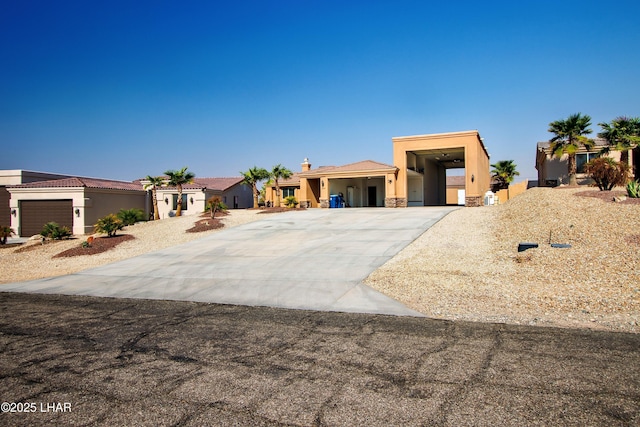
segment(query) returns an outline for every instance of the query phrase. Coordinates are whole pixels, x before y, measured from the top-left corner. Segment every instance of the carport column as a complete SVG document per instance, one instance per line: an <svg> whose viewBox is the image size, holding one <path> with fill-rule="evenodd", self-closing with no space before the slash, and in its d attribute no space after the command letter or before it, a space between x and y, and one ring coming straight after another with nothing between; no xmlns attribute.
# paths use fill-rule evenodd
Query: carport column
<svg viewBox="0 0 640 427"><path fill-rule="evenodd" d="M408 189L407 166L407 150L403 147L401 142L392 139L393 145L393 157L394 165L397 169L392 183L393 191L393 198L390 193L385 200L385 206L390 207L408 207ZM387 178L387 185L389 180Z"/></svg>
<svg viewBox="0 0 640 427"><path fill-rule="evenodd" d="M330 200L329 179L325 176L320 177L320 208L330 208Z"/></svg>
<svg viewBox="0 0 640 427"><path fill-rule="evenodd" d="M395 173L387 173L385 177L385 207L393 208L402 207L407 207L406 198L398 198L396 191L398 183L397 182L397 178L399 170L397 168Z"/></svg>

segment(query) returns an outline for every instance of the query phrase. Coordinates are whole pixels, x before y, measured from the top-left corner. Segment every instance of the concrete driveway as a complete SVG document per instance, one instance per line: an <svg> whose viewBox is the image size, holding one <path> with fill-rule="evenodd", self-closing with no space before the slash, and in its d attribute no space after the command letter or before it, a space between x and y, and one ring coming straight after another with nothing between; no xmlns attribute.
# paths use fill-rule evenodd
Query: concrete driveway
<svg viewBox="0 0 640 427"><path fill-rule="evenodd" d="M403 209L365 208L359 209L313 209L266 216L262 220L231 228L195 241L70 275L4 285L1 291L30 292L111 297L177 300L302 309L404 315L421 315L398 302L362 284L362 280L456 207L422 207Z"/></svg>

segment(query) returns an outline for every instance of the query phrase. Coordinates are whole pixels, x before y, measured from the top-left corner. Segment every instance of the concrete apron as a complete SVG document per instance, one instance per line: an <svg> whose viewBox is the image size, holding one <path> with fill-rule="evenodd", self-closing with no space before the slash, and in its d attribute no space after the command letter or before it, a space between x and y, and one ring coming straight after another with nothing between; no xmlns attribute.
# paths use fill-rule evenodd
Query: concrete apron
<svg viewBox="0 0 640 427"><path fill-rule="evenodd" d="M228 229L194 241L69 275L10 284L0 286L1 291L189 301L299 309L417 316L421 314L361 283L365 278L456 207L421 207L401 209L369 208L347 209L313 209L269 215L264 213L264 219Z"/></svg>

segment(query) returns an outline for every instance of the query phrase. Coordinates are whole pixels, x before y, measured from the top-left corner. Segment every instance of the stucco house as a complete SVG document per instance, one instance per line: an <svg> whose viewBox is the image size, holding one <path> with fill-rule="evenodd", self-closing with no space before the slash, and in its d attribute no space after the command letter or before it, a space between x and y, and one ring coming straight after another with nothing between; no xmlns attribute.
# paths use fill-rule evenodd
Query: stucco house
<svg viewBox="0 0 640 427"><path fill-rule="evenodd" d="M313 170L307 159L302 164L302 171L293 175L291 179L279 182L282 193L280 197L281 204L288 195L294 195L302 207L330 207L331 196L342 193L346 206L353 207L396 207L444 205L451 201L447 196L447 169L464 170L464 183L457 180L457 190L463 190L462 197L466 206L482 206L485 192L490 189L489 155L478 132L470 131L399 137L393 138L393 165L367 160L340 166L323 166ZM266 201L275 201L275 186L266 189Z"/></svg>
<svg viewBox="0 0 640 427"><path fill-rule="evenodd" d="M243 177L201 178L196 177L192 183L183 185L182 206L182 215L194 215L205 211L207 200L217 195L229 209L241 209L253 207L253 195L250 187L242 184ZM159 215L161 219L174 216L178 205L178 192L176 187L157 187L157 194ZM150 196L147 208L149 212L153 212L153 207ZM147 185L148 181L140 180L141 185Z"/></svg>
<svg viewBox="0 0 640 427"><path fill-rule="evenodd" d="M569 183L568 168L568 156L566 153L559 158L553 155L548 141L537 142L536 157L536 168L538 172L538 185L550 187ZM587 162L600 156L600 151L607 146L607 141L596 137L594 146L589 150L583 147L577 151L576 158L577 172L576 177L579 184L589 184L592 182L584 172L584 167ZM638 178L640 171L640 148L635 148L629 152L629 167L634 176ZM612 150L606 155L617 161L620 161L621 152Z"/></svg>
<svg viewBox="0 0 640 427"><path fill-rule="evenodd" d="M146 194L140 183L81 177L70 177L60 179L48 180L8 186L6 188L10 195L10 206L11 226L19 236L26 237L39 234L44 224L51 221L70 228L73 234L79 235L92 233L95 224L99 218L111 213L116 213L121 209L145 209Z"/></svg>

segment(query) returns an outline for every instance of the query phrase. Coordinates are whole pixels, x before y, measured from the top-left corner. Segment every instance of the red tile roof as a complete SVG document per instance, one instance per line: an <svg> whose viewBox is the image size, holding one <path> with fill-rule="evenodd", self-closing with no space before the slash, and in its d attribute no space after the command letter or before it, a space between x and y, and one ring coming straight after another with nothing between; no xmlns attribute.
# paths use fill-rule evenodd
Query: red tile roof
<svg viewBox="0 0 640 427"><path fill-rule="evenodd" d="M76 177L69 178L59 179L53 180L41 181L11 186L7 187L9 188L76 188L80 187L91 188L125 190L134 190L141 191L143 187L138 183L94 178Z"/></svg>
<svg viewBox="0 0 640 427"><path fill-rule="evenodd" d="M336 167L334 166L323 167L305 172L301 173L301 176L315 176L326 173L330 174L342 172L351 172L374 171L385 171L398 169L395 166L370 160L366 160Z"/></svg>
<svg viewBox="0 0 640 427"><path fill-rule="evenodd" d="M195 178L193 183L189 184L183 185L183 190L192 189L207 189L219 191L224 191L237 184L243 181L243 177L221 177L219 178ZM176 188L174 187L165 187L168 188Z"/></svg>

